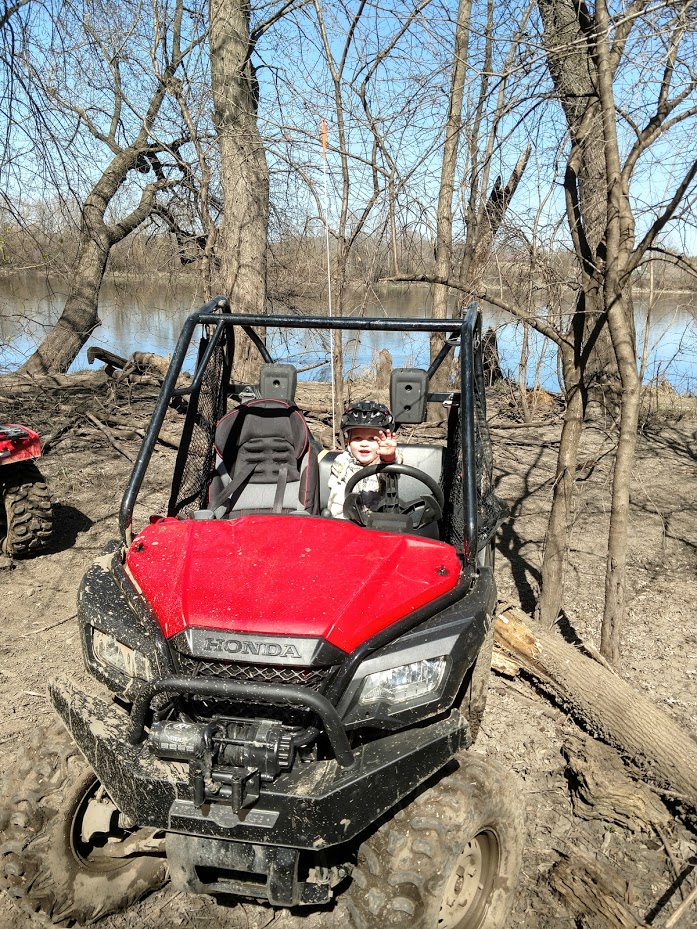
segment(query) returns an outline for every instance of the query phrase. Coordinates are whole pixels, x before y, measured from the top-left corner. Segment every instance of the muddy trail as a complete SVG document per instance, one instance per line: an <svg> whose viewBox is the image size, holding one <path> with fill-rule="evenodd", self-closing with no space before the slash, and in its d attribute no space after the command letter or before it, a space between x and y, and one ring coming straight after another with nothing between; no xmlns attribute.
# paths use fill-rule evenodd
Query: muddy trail
<svg viewBox="0 0 697 929"><path fill-rule="evenodd" d="M664 926L697 884L697 832L677 814L676 799L651 788L650 812L617 800L619 793L631 798L637 783L612 750L598 762L600 774L582 800L579 762L589 741L568 710L542 695L522 673L512 678L492 673L487 709L474 751L500 763L516 775L527 826L524 866L510 929L564 929L575 926ZM74 598L83 573L108 541L116 537L119 502L153 406L156 386L115 384L105 377L32 395L2 397L3 419L31 425L43 435L47 451L40 464L54 496L56 531L48 553L3 566L0 570L0 767L4 806L12 775L38 722L54 714L46 693L47 682L59 673L79 677L82 664ZM622 646L622 676L678 721L687 733L697 736L697 630L692 613L697 561L697 417L666 410L642 425L634 479L629 580L631 595ZM533 429L517 423L504 390L490 405L498 495L508 502L512 516L501 529L497 545L496 574L500 600L533 611L559 437L559 418L553 404ZM561 636L599 645L612 459L612 434L602 425L586 431ZM292 913L255 903L186 896L166 886L125 913L106 917L99 925L105 929L193 927L258 929L270 925L309 929L347 924L341 896L333 907ZM170 409L135 518L143 521L164 508L182 415ZM327 439L324 388L313 384L300 390L298 401L317 437ZM43 916L21 914L8 894L0 894L0 929L44 926ZM697 903L676 922L680 929L697 924ZM425 436L403 430L400 441Z"/></svg>

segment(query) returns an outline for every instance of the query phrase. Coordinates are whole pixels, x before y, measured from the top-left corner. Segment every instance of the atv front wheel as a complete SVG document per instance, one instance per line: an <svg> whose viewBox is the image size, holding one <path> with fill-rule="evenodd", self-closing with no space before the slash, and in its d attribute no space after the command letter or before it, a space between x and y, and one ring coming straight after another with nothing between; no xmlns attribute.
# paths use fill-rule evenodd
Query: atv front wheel
<svg viewBox="0 0 697 929"><path fill-rule="evenodd" d="M346 893L346 902L355 929L481 929L500 929L505 926L521 867L524 832L520 790L504 770L475 756L461 756L458 767L431 786L422 789L408 807L400 810L361 845L352 882Z"/></svg>
<svg viewBox="0 0 697 929"><path fill-rule="evenodd" d="M2 551L6 554L17 557L28 556L39 552L46 548L51 539L53 524L53 509L49 490L38 467L31 460L5 465L0 469L0 489L3 505L0 511L0 538L4 537L2 541Z"/></svg>
<svg viewBox="0 0 697 929"><path fill-rule="evenodd" d="M60 724L37 731L0 808L0 884L25 912L42 911L58 923L68 922L89 923L108 914L121 911L164 883L166 879L166 860L160 855L162 843L152 829L130 830L94 773Z"/></svg>

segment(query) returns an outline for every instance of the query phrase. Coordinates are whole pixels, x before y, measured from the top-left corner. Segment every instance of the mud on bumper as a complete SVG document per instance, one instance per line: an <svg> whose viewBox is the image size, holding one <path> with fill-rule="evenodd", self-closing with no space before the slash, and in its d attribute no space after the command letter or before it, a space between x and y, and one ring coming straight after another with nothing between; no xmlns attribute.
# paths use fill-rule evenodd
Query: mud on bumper
<svg viewBox="0 0 697 929"><path fill-rule="evenodd" d="M120 810L140 826L150 826L168 832L168 856L189 839L191 850L203 857L217 849L216 857L242 858L262 859L269 886L254 893L280 905L322 902L308 890L310 899L298 899L298 888L288 885L279 857L304 850L316 853L352 840L442 767L458 752L470 744L468 727L458 711L428 726L395 733L355 749L353 765L344 768L332 759L300 764L264 787L256 805L236 813L225 802L210 802L199 809L195 804L188 764L156 758L146 743L130 744L131 717L111 701L79 690L64 678L50 684L51 699L75 741ZM211 887L198 886L181 873L179 882L188 889L211 892ZM224 886L228 892L250 893L241 887ZM245 871L238 861L234 871Z"/></svg>

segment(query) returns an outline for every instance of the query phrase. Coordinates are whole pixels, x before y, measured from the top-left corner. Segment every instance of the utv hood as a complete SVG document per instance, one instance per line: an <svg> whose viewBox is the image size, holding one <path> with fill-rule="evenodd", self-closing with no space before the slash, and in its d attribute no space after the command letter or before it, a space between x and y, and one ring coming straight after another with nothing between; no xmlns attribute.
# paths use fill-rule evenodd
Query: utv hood
<svg viewBox="0 0 697 929"><path fill-rule="evenodd" d="M246 516L228 521L202 521L167 518L148 525L133 541L126 558L128 572L154 612L167 639L187 628L321 638L348 652L384 628L452 589L458 581L461 567L454 548L444 543L409 536L363 529L345 521L298 516L263 516Z"/></svg>

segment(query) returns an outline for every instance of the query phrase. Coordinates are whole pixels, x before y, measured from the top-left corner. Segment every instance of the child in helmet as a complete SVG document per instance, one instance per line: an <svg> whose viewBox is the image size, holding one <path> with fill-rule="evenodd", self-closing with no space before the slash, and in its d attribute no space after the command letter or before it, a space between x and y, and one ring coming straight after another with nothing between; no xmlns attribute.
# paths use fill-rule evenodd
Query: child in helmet
<svg viewBox="0 0 697 929"><path fill-rule="evenodd" d="M340 424L348 446L336 459L332 466L328 484L329 488L328 508L332 517L344 518L343 509L346 485L351 477L361 469L373 464L403 463L393 433L395 421L388 407L375 401L360 401L347 405ZM361 494L361 501L368 508L375 506L381 497L382 483L379 475L373 475L362 480L355 489Z"/></svg>

